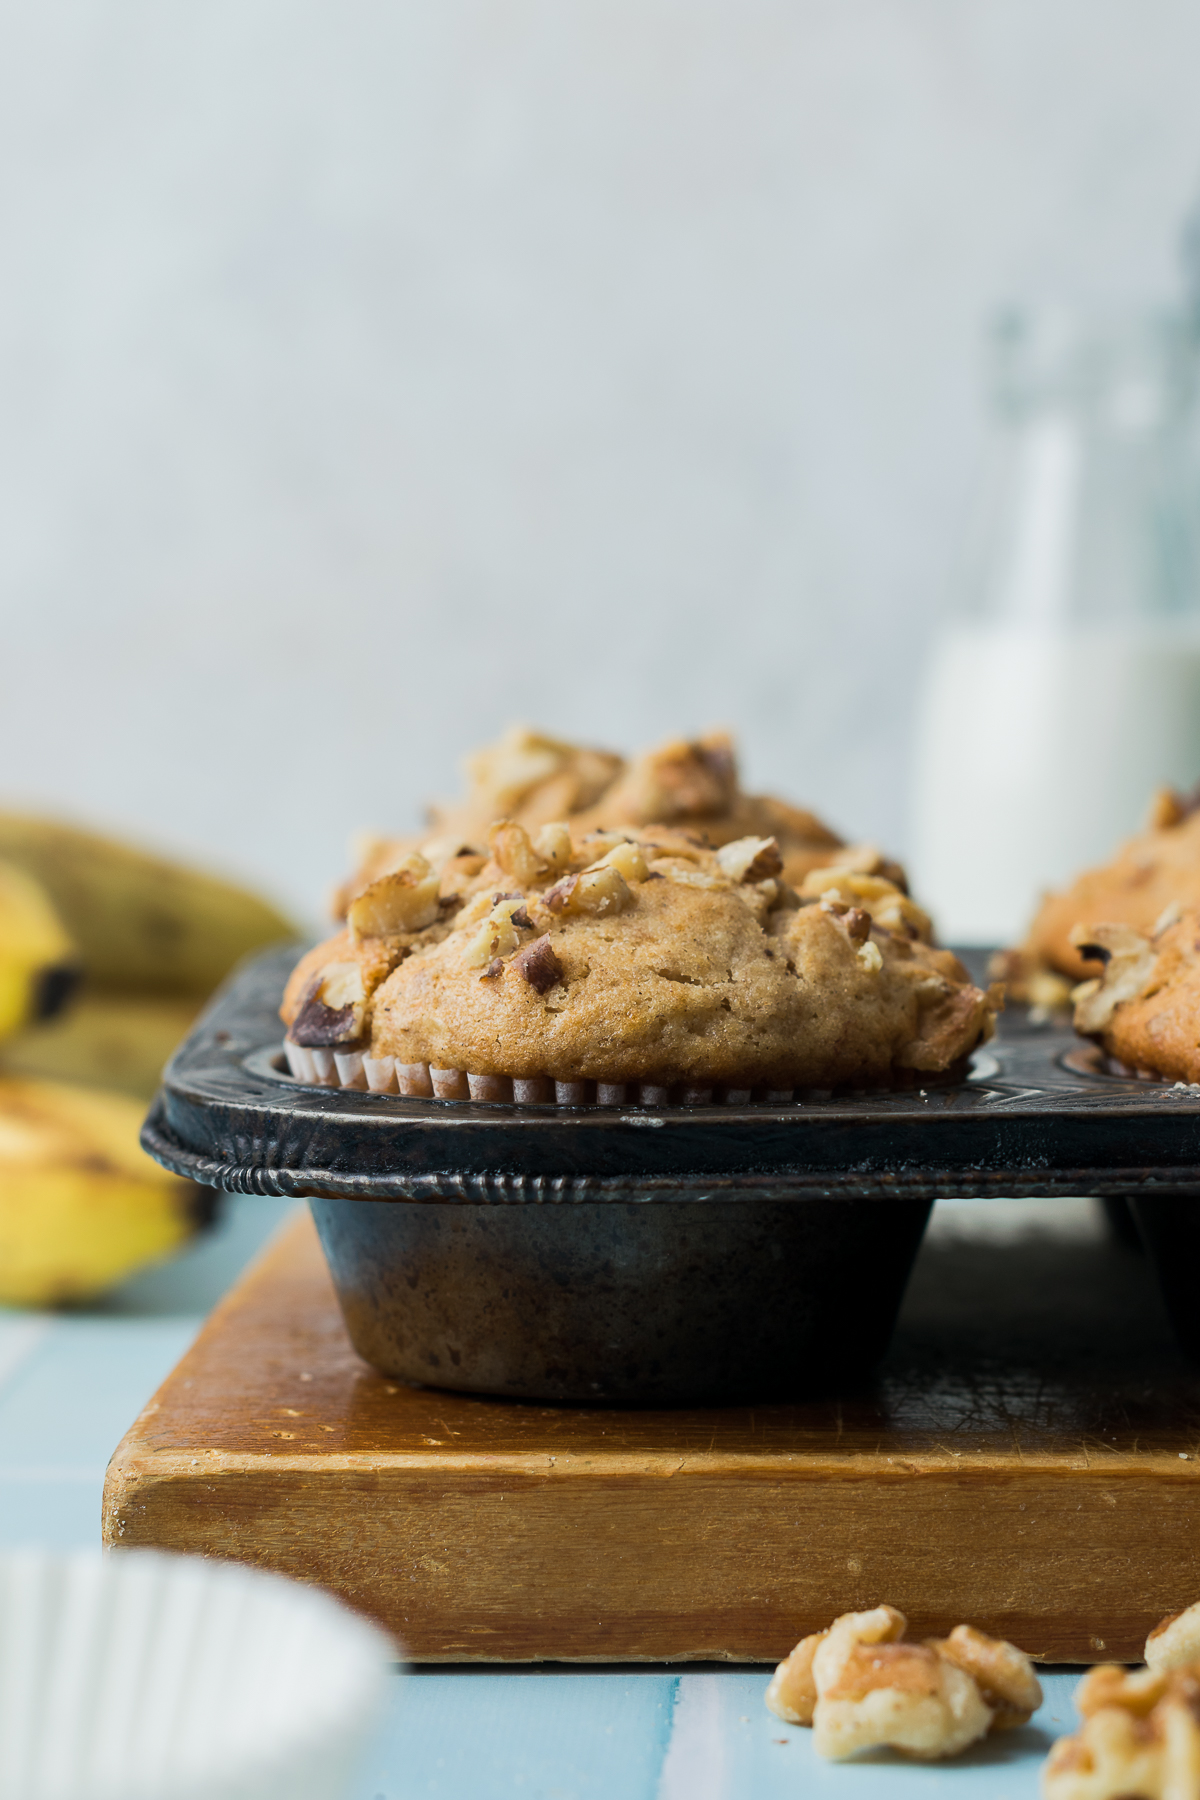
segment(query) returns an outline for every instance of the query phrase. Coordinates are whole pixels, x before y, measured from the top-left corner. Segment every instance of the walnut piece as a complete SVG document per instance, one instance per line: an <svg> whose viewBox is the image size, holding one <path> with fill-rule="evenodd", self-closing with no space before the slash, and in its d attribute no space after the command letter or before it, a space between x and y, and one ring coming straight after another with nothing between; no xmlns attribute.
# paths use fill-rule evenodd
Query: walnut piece
<svg viewBox="0 0 1200 1800"><path fill-rule="evenodd" d="M551 912L564 915L581 914L600 916L620 913L633 903L633 896L626 881L618 869L611 865L604 865L567 877L544 894L544 903Z"/></svg>
<svg viewBox="0 0 1200 1800"><path fill-rule="evenodd" d="M1147 1639L1144 1653L1147 1666L1154 1671L1165 1671L1175 1667L1200 1661L1200 1601L1181 1612L1167 1617L1152 1630Z"/></svg>
<svg viewBox="0 0 1200 1800"><path fill-rule="evenodd" d="M650 873L641 845L631 841L624 841L617 844L593 865L595 869L610 867L618 871L626 882L644 882Z"/></svg>
<svg viewBox="0 0 1200 1800"><path fill-rule="evenodd" d="M882 876L902 890L907 891L903 869L894 861L886 857L878 846L868 842L840 846L837 851L837 867L861 874Z"/></svg>
<svg viewBox="0 0 1200 1800"><path fill-rule="evenodd" d="M805 1637L778 1667L766 1694L769 1708L790 1723L814 1725L814 1748L823 1756L838 1760L864 1750L887 1746L916 1757L937 1759L957 1754L990 1731L1023 1722L1041 1702L1041 1691L1027 1657L1013 1646L961 1625L947 1639L920 1644L904 1641L906 1619L898 1610L883 1604L869 1611L841 1615L828 1630Z"/></svg>
<svg viewBox="0 0 1200 1800"><path fill-rule="evenodd" d="M422 930L438 917L441 873L433 870L423 855L413 852L398 866L376 878L349 903L347 919L354 940Z"/></svg>
<svg viewBox="0 0 1200 1800"><path fill-rule="evenodd" d="M719 848L716 852L717 860L724 872L735 882L755 882L779 875L784 867L776 838L744 837Z"/></svg>
<svg viewBox="0 0 1200 1800"><path fill-rule="evenodd" d="M524 827L511 820L501 820L491 826L488 836L489 848L493 857L504 873L524 886L532 885L543 871L543 865Z"/></svg>
<svg viewBox="0 0 1200 1800"><path fill-rule="evenodd" d="M1147 825L1149 829L1169 829L1179 824L1185 815L1180 797L1171 788L1163 787L1155 791L1147 816Z"/></svg>
<svg viewBox="0 0 1200 1800"><path fill-rule="evenodd" d="M869 939L872 921L869 913L859 907L846 908L842 916L842 923L851 941L858 946L865 945Z"/></svg>
<svg viewBox="0 0 1200 1800"><path fill-rule="evenodd" d="M552 913L563 914L573 909L572 904L573 895L579 879L578 875L569 875L558 882L543 895L543 903Z"/></svg>
<svg viewBox="0 0 1200 1800"><path fill-rule="evenodd" d="M1075 1693L1076 1705L1085 1718L1080 1731L1053 1744L1043 1771L1044 1800L1189 1800L1200 1792L1200 1662L1161 1671L1147 1669L1130 1674L1116 1665L1101 1665L1090 1672Z"/></svg>
<svg viewBox="0 0 1200 1800"><path fill-rule="evenodd" d="M840 865L811 871L805 877L799 891L802 900L818 900L867 911L875 923L898 936L926 943L932 943L932 923L928 915L893 882L879 875L866 874Z"/></svg>
<svg viewBox="0 0 1200 1800"><path fill-rule="evenodd" d="M1085 958L1101 960L1105 965L1103 977L1080 984L1074 991L1076 1030L1084 1035L1098 1034L1108 1026L1118 1005L1137 998L1150 986L1157 968L1157 954L1150 939L1126 924L1101 924L1090 926L1077 925L1070 933L1070 942Z"/></svg>
<svg viewBox="0 0 1200 1800"><path fill-rule="evenodd" d="M814 1748L823 1756L839 1760L866 1749L889 1746L923 1758L953 1756L986 1734L992 1717L972 1677L925 1646L900 1642L906 1625L903 1615L887 1605L868 1612L844 1615L836 1620L813 1658L818 1698L814 1713Z"/></svg>
<svg viewBox="0 0 1200 1800"><path fill-rule="evenodd" d="M954 1663L975 1679L986 1703L993 1711L991 1731L1011 1729L1025 1724L1042 1703L1042 1691L1028 1657L1014 1646L1002 1640L996 1640L966 1624L960 1624L944 1640L928 1640L929 1646L945 1659Z"/></svg>
<svg viewBox="0 0 1200 1800"><path fill-rule="evenodd" d="M305 1048L327 1048L354 1042L363 1034L366 996L361 967L356 961L330 963L310 984L288 1032L291 1041Z"/></svg>
<svg viewBox="0 0 1200 1800"><path fill-rule="evenodd" d="M520 941L517 928L513 921L514 915L523 912L525 903L522 896L508 896L495 903L474 934L467 941L462 950L463 962L469 967L484 967L497 958L505 958L519 947Z"/></svg>
<svg viewBox="0 0 1200 1800"><path fill-rule="evenodd" d="M524 726L512 726L498 742L466 758L465 767L472 785L491 806L494 818L510 812L523 800L530 790L555 774L568 759L572 748Z"/></svg>
<svg viewBox="0 0 1200 1800"><path fill-rule="evenodd" d="M1147 822L1149 829L1170 829L1184 822L1200 809L1200 783L1186 794L1181 794L1168 788L1159 789L1153 798Z"/></svg>
<svg viewBox="0 0 1200 1800"><path fill-rule="evenodd" d="M556 873L566 868L570 860L572 849L570 827L564 822L551 822L541 827L534 841L534 848L540 860L550 872Z"/></svg>
<svg viewBox="0 0 1200 1800"><path fill-rule="evenodd" d="M619 781L604 795L604 803L612 809L609 816L643 825L722 815L732 807L738 791L737 769L732 744L727 734L716 731L694 741L674 740L632 761Z"/></svg>
<svg viewBox="0 0 1200 1800"><path fill-rule="evenodd" d="M539 995L544 995L562 979L563 967L548 938L543 936L526 945L512 957L510 966L519 972Z"/></svg>
<svg viewBox="0 0 1200 1800"><path fill-rule="evenodd" d="M817 1647L829 1635L826 1629L803 1638L777 1667L765 1694L766 1705L775 1715L789 1723L806 1726L812 1726L817 1693L813 1668L813 1660Z"/></svg>
<svg viewBox="0 0 1200 1800"><path fill-rule="evenodd" d="M492 909L498 908L505 901L513 901L517 903L509 915L513 924L519 928L532 929L532 922L527 911L525 895L519 893L495 893L492 898Z"/></svg>

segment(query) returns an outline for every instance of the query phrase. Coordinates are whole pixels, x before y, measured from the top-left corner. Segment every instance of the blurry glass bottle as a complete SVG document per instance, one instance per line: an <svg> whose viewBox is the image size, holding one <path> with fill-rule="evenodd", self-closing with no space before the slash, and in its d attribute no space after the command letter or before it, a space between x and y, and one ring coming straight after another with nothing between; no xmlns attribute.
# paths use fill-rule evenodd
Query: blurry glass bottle
<svg viewBox="0 0 1200 1800"><path fill-rule="evenodd" d="M1196 354L1187 319L1159 315L1102 327L1048 312L1004 317L994 331L996 427L993 466L956 583L954 607L935 640L921 701L915 777L914 874L947 939L969 943L1019 941L1042 891L1107 856L1145 817L1152 791L1163 782L1188 787L1200 777L1200 482L1192 433Z"/></svg>

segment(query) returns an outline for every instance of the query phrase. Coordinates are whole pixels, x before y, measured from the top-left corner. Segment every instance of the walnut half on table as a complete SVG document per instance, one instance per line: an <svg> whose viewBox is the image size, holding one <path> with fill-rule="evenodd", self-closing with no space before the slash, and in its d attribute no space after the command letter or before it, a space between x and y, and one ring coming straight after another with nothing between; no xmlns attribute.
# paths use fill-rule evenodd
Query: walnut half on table
<svg viewBox="0 0 1200 1800"><path fill-rule="evenodd" d="M814 1728L814 1749L824 1757L840 1760L870 1748L890 1747L916 1758L938 1759L956 1755L989 1732L1024 1724L1041 1703L1041 1690L1028 1657L1016 1647L961 1624L946 1638L921 1644L904 1641L906 1618L895 1608L883 1604L869 1611L842 1615L826 1630L804 1638L778 1667L767 1690L766 1703L781 1719Z"/></svg>
<svg viewBox="0 0 1200 1800"><path fill-rule="evenodd" d="M1075 1693L1075 1703L1084 1721L1079 1731L1054 1743L1042 1775L1044 1800L1200 1800L1200 1602L1165 1619L1151 1631L1144 1648L1147 1667L1131 1671L1114 1664L1098 1665L1083 1679Z"/></svg>
<svg viewBox="0 0 1200 1800"><path fill-rule="evenodd" d="M1200 1661L1177 1669L1128 1671L1116 1665L1101 1665L1089 1672L1076 1691L1075 1704L1085 1720L1080 1731L1053 1744L1043 1775L1044 1800L1196 1800L1200 1793Z"/></svg>

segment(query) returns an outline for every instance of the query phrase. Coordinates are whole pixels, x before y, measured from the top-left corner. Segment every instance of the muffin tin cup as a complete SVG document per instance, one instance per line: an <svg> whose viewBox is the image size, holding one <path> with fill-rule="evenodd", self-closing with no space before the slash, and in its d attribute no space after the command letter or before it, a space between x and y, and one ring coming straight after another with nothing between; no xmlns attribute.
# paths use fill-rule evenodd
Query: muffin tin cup
<svg viewBox="0 0 1200 1800"><path fill-rule="evenodd" d="M932 1202L761 1201L505 1206L360 1201L327 1197L310 1202L351 1339L361 1356L379 1370L404 1381L502 1396L623 1406L668 1406L782 1399L860 1382L886 1349Z"/></svg>
<svg viewBox="0 0 1200 1800"><path fill-rule="evenodd" d="M884 1350L931 1202L940 1197L1076 1196L1178 1202L1177 1227L1200 1201L1200 1091L1115 1075L1073 1033L1012 1010L965 1080L892 1092L719 1097L687 1104L674 1092L598 1105L599 1094L474 1097L462 1071L427 1071L431 1095L371 1091L368 1067L346 1066L353 1085L318 1085L292 1077L280 1039L277 1005L296 953L292 948L250 962L219 995L171 1063L143 1133L144 1147L168 1168L226 1190L309 1198L354 1345L371 1364L403 1380L528 1398L658 1405L794 1396L857 1382ZM1164 1294L1191 1349L1190 1296L1169 1278L1170 1250L1160 1259Z"/></svg>
<svg viewBox="0 0 1200 1800"><path fill-rule="evenodd" d="M1188 1197L1140 1195L1132 1199L1131 1210L1180 1348L1191 1360L1200 1363L1200 1317L1195 1272L1200 1254L1200 1200Z"/></svg>

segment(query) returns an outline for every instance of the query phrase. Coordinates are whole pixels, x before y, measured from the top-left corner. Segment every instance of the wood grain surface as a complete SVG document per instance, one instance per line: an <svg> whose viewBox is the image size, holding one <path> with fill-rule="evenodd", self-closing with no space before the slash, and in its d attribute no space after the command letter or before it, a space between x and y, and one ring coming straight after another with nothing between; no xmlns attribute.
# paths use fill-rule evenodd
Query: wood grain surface
<svg viewBox="0 0 1200 1800"><path fill-rule="evenodd" d="M1171 1346L1141 1257L1096 1234L1076 1240L1036 1234L988 1243L944 1237L925 1245L893 1351L868 1392L760 1408L646 1413L554 1408L402 1387L375 1374L350 1349L312 1226L306 1218L288 1227L223 1303L120 1445L108 1470L104 1540L233 1557L326 1585L394 1630L415 1660L772 1660L839 1611L887 1600L906 1611L914 1636L944 1632L963 1619L1012 1639L1044 1661L1135 1660L1151 1625L1200 1596L1200 1379Z"/></svg>

